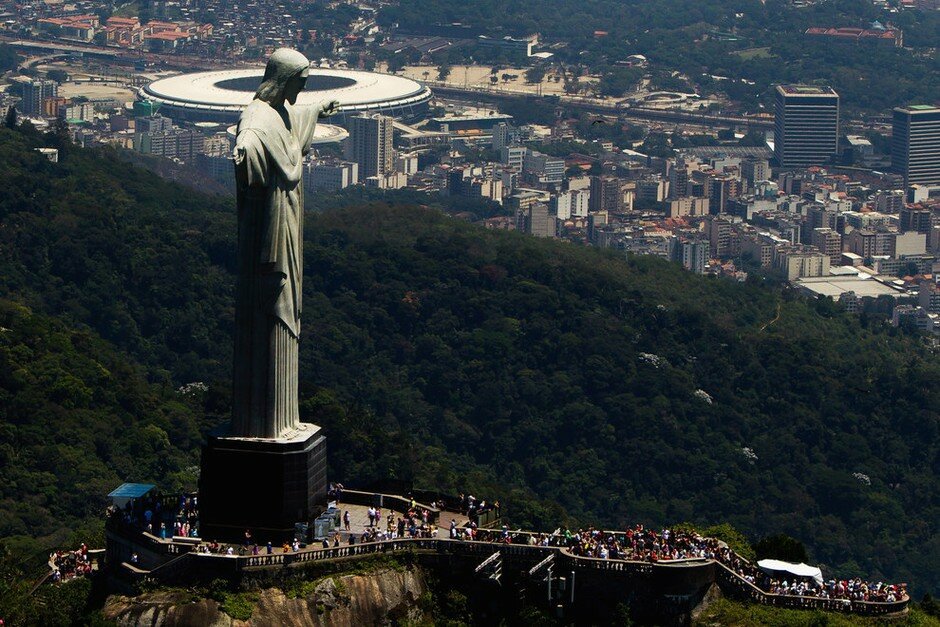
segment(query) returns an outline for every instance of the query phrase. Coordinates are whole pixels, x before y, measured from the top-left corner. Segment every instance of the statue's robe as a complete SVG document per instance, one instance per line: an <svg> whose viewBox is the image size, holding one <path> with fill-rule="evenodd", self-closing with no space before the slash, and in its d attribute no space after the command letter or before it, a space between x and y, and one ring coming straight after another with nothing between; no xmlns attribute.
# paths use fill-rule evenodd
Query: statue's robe
<svg viewBox="0 0 940 627"><path fill-rule="evenodd" d="M309 151L320 107L295 107L285 103L281 110L257 98L244 111L238 124L234 155L237 187L238 235L237 249L238 270L236 303L232 436L263 438L286 437L299 426L298 389L298 347L302 294L303 185L302 180L302 157Z"/></svg>

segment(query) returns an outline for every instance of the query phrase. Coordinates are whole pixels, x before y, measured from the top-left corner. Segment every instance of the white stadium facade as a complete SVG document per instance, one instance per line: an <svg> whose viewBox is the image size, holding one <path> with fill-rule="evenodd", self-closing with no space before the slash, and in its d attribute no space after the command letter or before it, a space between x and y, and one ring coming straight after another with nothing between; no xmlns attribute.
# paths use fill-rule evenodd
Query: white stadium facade
<svg viewBox="0 0 940 627"><path fill-rule="evenodd" d="M425 114L432 96L430 89L415 81L402 77L362 71L312 68L304 90L298 98L298 104L311 105L323 100L337 99L343 112L329 121L335 124L345 125L346 118L365 113L379 113L403 120L417 119ZM139 90L138 98L152 101L160 105L160 113L178 121L232 123L237 121L241 112L251 101L263 75L263 68L190 73L157 80Z"/></svg>

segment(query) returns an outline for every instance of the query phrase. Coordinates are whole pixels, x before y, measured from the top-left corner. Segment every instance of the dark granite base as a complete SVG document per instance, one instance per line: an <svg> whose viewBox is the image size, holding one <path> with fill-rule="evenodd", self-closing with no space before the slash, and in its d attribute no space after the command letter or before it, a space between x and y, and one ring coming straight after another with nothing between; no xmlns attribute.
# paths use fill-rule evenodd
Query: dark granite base
<svg viewBox="0 0 940 627"><path fill-rule="evenodd" d="M251 531L254 541L260 544L270 541L277 544L294 539L295 523L311 521L318 513L318 505L324 502L327 490L326 463L326 439L319 426L303 423L294 437L274 440L227 437L222 431L211 435L203 449L199 489L200 535L204 540L241 543L246 529Z"/></svg>

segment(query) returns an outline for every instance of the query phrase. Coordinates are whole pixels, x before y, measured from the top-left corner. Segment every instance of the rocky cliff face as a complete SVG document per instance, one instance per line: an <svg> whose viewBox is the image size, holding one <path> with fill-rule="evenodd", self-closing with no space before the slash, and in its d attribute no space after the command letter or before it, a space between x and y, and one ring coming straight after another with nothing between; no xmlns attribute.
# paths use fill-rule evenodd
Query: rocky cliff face
<svg viewBox="0 0 940 627"><path fill-rule="evenodd" d="M303 593L292 599L278 588L267 588L254 594L240 595L242 606L252 605L250 619L240 621L226 613L216 600L197 598L187 591L163 591L148 593L135 597L114 596L109 598L103 611L105 618L127 627L171 627L175 626L214 627L268 626L273 627L338 627L387 624L404 619L415 621L428 618L418 604L419 597L428 590L423 574L418 569L398 570L389 569L364 575L333 576L305 587Z"/></svg>

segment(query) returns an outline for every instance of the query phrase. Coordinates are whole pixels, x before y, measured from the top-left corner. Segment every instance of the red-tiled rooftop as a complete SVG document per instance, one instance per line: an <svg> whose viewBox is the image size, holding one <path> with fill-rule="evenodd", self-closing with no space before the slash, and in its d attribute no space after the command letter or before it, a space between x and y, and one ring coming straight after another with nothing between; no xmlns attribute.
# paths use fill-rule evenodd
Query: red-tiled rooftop
<svg viewBox="0 0 940 627"><path fill-rule="evenodd" d="M145 39L156 39L160 40L173 41L190 37L191 36L187 33L174 32L166 31L151 34L145 36Z"/></svg>

